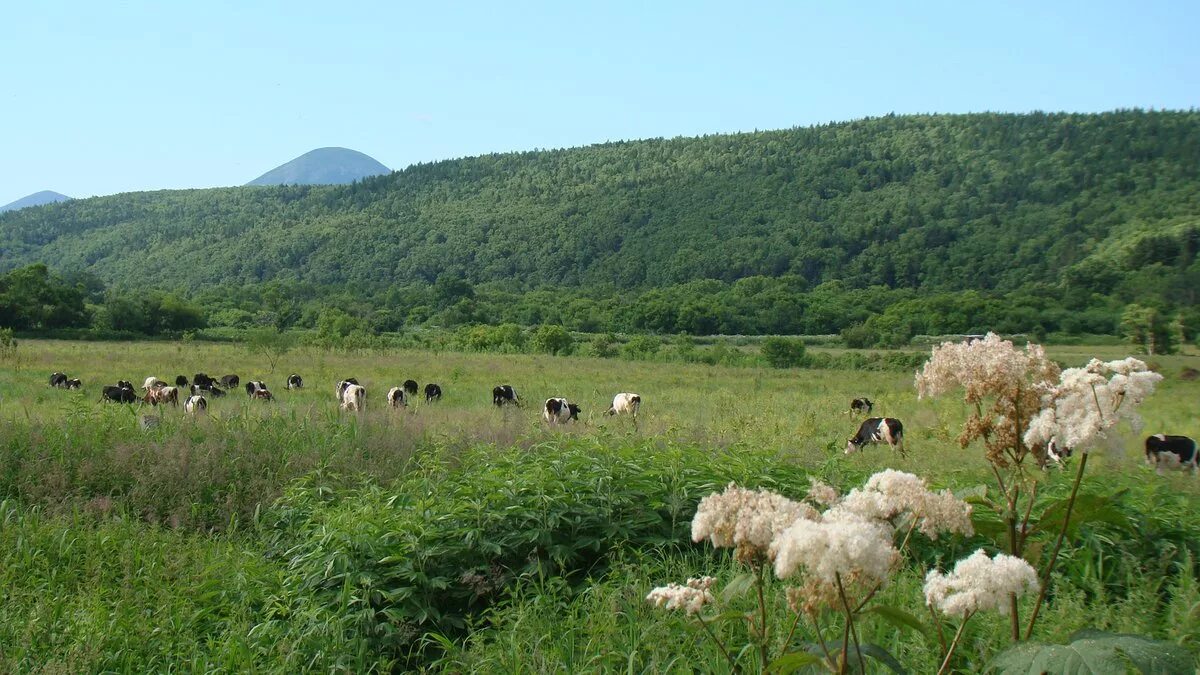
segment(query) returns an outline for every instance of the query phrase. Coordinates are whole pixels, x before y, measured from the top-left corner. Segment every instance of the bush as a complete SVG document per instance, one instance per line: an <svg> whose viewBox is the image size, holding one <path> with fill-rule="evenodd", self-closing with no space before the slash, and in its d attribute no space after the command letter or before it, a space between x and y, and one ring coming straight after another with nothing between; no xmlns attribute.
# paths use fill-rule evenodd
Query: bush
<svg viewBox="0 0 1200 675"><path fill-rule="evenodd" d="M536 352L560 355L568 355L574 350L574 339L562 325L542 325L535 330L532 339L532 347Z"/></svg>
<svg viewBox="0 0 1200 675"><path fill-rule="evenodd" d="M649 335L639 335L634 337L622 348L622 352L625 358L636 360L651 360L659 350L661 345L661 340L657 336Z"/></svg>
<svg viewBox="0 0 1200 675"><path fill-rule="evenodd" d="M779 337L770 337L763 340L760 350L762 356L769 366L777 368L799 367L805 363L805 356L806 350L803 342L794 339Z"/></svg>
<svg viewBox="0 0 1200 675"><path fill-rule="evenodd" d="M539 446L535 452L480 446L454 459L453 466L427 461L425 472L388 489L372 487L337 493L315 475L290 489L273 510L273 555L286 565L284 588L296 597L279 599L285 607L314 594L324 599L328 618L370 641L373 650L402 658L426 631L461 634L472 618L504 595L513 582L560 576L573 585L603 574L612 551L676 545L687 540L696 503L715 486L734 480L772 487L807 484L802 470L773 461L769 454L753 455L732 450L717 453L712 461L694 462L698 448L665 447L655 441L622 447L597 439ZM348 602L354 609L350 617L343 613Z"/></svg>

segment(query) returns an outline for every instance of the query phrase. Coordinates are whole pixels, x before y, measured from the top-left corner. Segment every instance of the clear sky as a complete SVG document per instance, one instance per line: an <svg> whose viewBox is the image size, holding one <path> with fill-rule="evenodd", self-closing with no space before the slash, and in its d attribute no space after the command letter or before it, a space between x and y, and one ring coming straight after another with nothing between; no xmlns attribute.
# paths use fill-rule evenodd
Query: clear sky
<svg viewBox="0 0 1200 675"><path fill-rule="evenodd" d="M344 146L367 153L390 167L488 152L574 146L610 140L782 128L896 113L1003 111L1098 111L1129 107L1183 109L1200 107L1200 1L1062 2L871 2L657 2L653 0L592 2L251 2L71 2L12 0L0 6L0 205L45 188L78 197L137 190L238 185L315 147Z"/></svg>

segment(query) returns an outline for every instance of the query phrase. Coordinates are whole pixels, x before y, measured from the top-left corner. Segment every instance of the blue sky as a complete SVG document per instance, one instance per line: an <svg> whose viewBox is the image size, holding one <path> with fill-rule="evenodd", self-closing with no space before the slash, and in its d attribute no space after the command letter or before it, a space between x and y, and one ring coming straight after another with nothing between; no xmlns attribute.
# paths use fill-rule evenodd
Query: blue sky
<svg viewBox="0 0 1200 675"><path fill-rule="evenodd" d="M345 146L367 153L390 167L489 152L583 145L610 140L792 127L894 113L1057 110L1096 111L1133 107L1181 109L1200 107L1200 58L1194 32L1200 21L1199 2L678 2L195 2L67 2L16 0L0 8L0 205L44 188L79 197L136 190L238 185L314 147Z"/></svg>

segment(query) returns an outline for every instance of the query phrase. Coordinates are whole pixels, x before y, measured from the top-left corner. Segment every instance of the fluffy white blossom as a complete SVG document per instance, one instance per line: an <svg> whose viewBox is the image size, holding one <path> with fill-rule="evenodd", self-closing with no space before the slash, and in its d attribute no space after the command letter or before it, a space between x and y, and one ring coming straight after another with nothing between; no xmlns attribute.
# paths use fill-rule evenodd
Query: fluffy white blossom
<svg viewBox="0 0 1200 675"><path fill-rule="evenodd" d="M1021 595L1038 590L1039 586L1035 570L1023 559L1001 553L990 559L982 549L956 564L954 570L948 575L932 569L927 575L924 590L927 605L935 607L950 616L963 617L980 610L992 609L1006 615L1009 610L1009 599L1011 594Z"/></svg>
<svg viewBox="0 0 1200 675"><path fill-rule="evenodd" d="M1041 345L1029 343L1023 352L1016 349L1011 341L1004 340L994 333L988 333L984 339L954 343L946 342L933 349L930 358L915 378L919 397L940 395L960 386L965 389L967 402L973 403L981 401L984 397L1025 382L1052 379L1058 368L1047 357Z"/></svg>
<svg viewBox="0 0 1200 675"><path fill-rule="evenodd" d="M913 474L887 469L872 476L863 487L855 489L823 515L822 520L832 522L849 522L857 520L894 525L898 516L908 514L918 519L917 526L922 533L934 539L942 532L970 535L974 533L970 520L971 506L947 491L937 493L929 490L924 480Z"/></svg>
<svg viewBox="0 0 1200 675"><path fill-rule="evenodd" d="M692 522L692 539L697 542L708 539L714 547L751 547L765 554L775 536L799 519L818 517L817 511L807 504L793 501L770 491L742 489L731 483L724 492L711 494L701 501Z"/></svg>
<svg viewBox="0 0 1200 675"><path fill-rule="evenodd" d="M890 530L878 524L864 521L822 522L798 520L776 538L772 545L776 576L782 579L790 578L803 568L809 577L830 586L835 583L835 575L841 575L844 579L883 583L900 557L893 544Z"/></svg>
<svg viewBox="0 0 1200 675"><path fill-rule="evenodd" d="M808 499L814 503L828 507L832 506L839 502L841 497L836 489L829 485L815 478L810 478L810 489L808 495Z"/></svg>
<svg viewBox="0 0 1200 675"><path fill-rule="evenodd" d="M688 614L694 614L700 611L704 606L713 602L714 597L709 590L715 581L714 577L707 576L698 578L689 578L685 585L671 583L663 587L656 587L647 595L646 600L657 607L669 610L682 609Z"/></svg>
<svg viewBox="0 0 1200 675"><path fill-rule="evenodd" d="M1032 420L1024 436L1025 444L1047 446L1052 438L1061 447L1076 448L1086 453L1089 448L1110 439L1107 432L1123 420L1136 432L1141 430L1142 421L1136 410L1155 389L1162 376L1148 369L1145 363L1135 358L1127 358L1122 360L1105 362L1094 359L1082 368L1073 368L1063 371L1057 384L1044 386L1042 392L1042 409Z"/></svg>

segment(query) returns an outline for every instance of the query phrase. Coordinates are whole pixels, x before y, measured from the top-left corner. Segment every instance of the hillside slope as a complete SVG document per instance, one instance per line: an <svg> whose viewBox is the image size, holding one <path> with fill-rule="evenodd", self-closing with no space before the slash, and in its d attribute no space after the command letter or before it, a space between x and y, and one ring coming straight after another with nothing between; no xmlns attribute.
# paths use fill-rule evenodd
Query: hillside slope
<svg viewBox="0 0 1200 675"><path fill-rule="evenodd" d="M333 185L348 184L367 177L387 174L391 170L366 154L345 148L330 147L312 150L270 171L247 183L252 186L281 185Z"/></svg>
<svg viewBox="0 0 1200 675"><path fill-rule="evenodd" d="M278 279L375 288L454 275L476 282L502 281L515 289L552 286L644 288L704 279L733 280L753 275L797 275L813 283L839 278L852 286L880 285L940 290L1017 288L1031 282L1053 282L1133 222L1140 231L1200 215L1200 113L1123 111L1103 114L989 114L889 117L791 130L615 143L573 149L492 155L420 165L348 186L294 186L135 193L81 200L0 216L0 271L39 260L59 269L89 271L116 285L190 288Z"/></svg>

